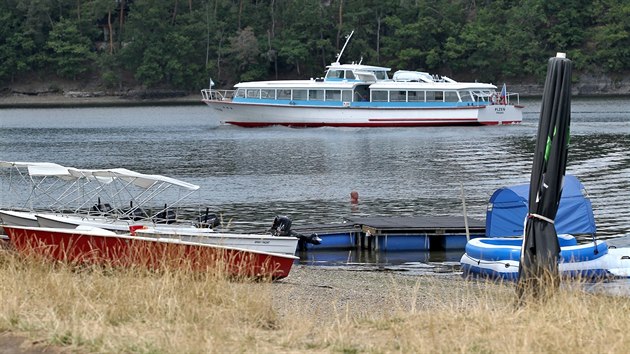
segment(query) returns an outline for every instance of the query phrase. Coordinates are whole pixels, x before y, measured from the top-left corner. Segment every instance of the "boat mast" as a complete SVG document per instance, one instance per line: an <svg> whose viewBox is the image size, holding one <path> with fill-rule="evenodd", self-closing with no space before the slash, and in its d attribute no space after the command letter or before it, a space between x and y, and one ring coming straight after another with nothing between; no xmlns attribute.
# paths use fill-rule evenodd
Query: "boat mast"
<svg viewBox="0 0 630 354"><path fill-rule="evenodd" d="M354 29L347 37L346 35L346 40L341 50L338 54L336 58L336 62L332 64L340 64L340 59L344 51L352 36L354 32Z"/></svg>

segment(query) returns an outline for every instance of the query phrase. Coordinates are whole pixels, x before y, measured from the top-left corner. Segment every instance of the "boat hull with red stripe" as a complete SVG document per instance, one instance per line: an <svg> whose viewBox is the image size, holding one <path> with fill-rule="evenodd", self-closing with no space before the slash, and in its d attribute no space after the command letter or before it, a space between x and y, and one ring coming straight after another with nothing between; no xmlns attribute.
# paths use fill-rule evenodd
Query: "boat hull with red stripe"
<svg viewBox="0 0 630 354"><path fill-rule="evenodd" d="M297 256L264 252L192 242L188 242L170 238L141 237L128 235L121 235L101 229L92 229L84 230L13 226L5 225L4 229L13 247L22 255L34 255L74 264L101 264L119 267L141 266L156 270L165 267L187 268L196 271L211 271L224 272L229 276L255 277L279 279L287 277Z"/></svg>

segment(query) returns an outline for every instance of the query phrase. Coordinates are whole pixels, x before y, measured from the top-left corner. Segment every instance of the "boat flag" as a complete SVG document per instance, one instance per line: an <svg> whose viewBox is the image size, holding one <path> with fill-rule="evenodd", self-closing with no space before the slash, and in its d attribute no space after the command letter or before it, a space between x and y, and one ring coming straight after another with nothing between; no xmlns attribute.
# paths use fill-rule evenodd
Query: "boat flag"
<svg viewBox="0 0 630 354"><path fill-rule="evenodd" d="M209 88L211 89L215 84L211 78L209 80Z"/></svg>
<svg viewBox="0 0 630 354"><path fill-rule="evenodd" d="M504 83L501 91L500 98L500 103L502 104L506 104L507 102L507 95L506 84Z"/></svg>

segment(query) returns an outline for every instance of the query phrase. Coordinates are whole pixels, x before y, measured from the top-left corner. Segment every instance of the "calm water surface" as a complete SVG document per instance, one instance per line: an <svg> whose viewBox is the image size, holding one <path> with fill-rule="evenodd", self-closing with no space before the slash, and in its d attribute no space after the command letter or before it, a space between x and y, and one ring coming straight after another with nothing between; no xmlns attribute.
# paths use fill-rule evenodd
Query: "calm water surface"
<svg viewBox="0 0 630 354"><path fill-rule="evenodd" d="M341 128L296 129L277 127L254 129L212 126L207 117L207 108L201 104L193 106L31 109L0 109L0 161L47 161L82 168L123 167L141 172L167 175L200 185L202 189L187 200L187 206L196 210L208 207L231 220L233 230L260 231L269 226L275 215L283 214L291 216L295 225L341 221L347 215L462 215L460 182L464 188L468 215L483 220L488 199L494 190L503 186L528 182L530 173L541 101L530 99L521 101L527 108L521 125L490 127L453 127L361 129ZM626 98L610 99L574 99L572 106L572 134L567 173L576 175L586 187L593 204L599 236L620 236L630 234L630 100ZM303 261L348 261L364 263L393 264L404 263L422 268L426 262L458 261L461 253L432 255L422 254L355 255L345 252L340 254L304 255ZM361 196L358 209L351 210L348 193L357 190ZM0 204L10 203L6 196L0 196Z"/></svg>

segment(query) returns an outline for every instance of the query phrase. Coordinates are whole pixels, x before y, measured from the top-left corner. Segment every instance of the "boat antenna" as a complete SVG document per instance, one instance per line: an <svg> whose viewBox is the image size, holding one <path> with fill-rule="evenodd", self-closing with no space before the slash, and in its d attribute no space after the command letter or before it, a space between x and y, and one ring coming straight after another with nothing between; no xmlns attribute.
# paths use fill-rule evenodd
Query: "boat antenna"
<svg viewBox="0 0 630 354"><path fill-rule="evenodd" d="M340 64L340 59L346 47L352 36L354 32L354 29L350 34L346 36L346 40L341 50L338 54L336 58L336 62L333 64Z"/></svg>

